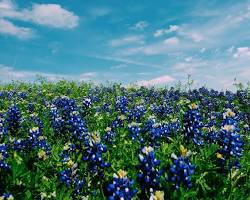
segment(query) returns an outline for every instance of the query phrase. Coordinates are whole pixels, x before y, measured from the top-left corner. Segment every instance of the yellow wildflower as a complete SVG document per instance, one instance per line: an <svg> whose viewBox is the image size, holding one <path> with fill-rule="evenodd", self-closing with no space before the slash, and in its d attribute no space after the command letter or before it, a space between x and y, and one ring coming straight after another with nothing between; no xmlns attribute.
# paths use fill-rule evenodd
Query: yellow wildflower
<svg viewBox="0 0 250 200"><path fill-rule="evenodd" d="M74 164L74 163L71 159L67 162L67 166L71 168Z"/></svg>
<svg viewBox="0 0 250 200"><path fill-rule="evenodd" d="M43 150L39 150L38 155L39 159L46 160L47 158L46 152Z"/></svg>
<svg viewBox="0 0 250 200"><path fill-rule="evenodd" d="M150 198L150 200L164 200L164 192L162 191L156 191L155 194L153 194Z"/></svg>
<svg viewBox="0 0 250 200"><path fill-rule="evenodd" d="M218 159L223 159L223 154L221 154L217 152L216 155Z"/></svg>
<svg viewBox="0 0 250 200"><path fill-rule="evenodd" d="M125 178L127 176L127 172L123 170L119 170L118 173L118 177L121 178Z"/></svg>

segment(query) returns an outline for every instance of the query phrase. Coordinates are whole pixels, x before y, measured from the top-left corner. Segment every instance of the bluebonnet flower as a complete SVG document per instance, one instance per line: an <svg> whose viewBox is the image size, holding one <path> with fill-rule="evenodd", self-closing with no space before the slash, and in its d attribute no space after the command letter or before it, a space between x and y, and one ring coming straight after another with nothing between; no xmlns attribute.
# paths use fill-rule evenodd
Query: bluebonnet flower
<svg viewBox="0 0 250 200"><path fill-rule="evenodd" d="M35 126L39 127L40 130L43 129L43 123L42 122L36 113L31 113L33 114L30 114L31 121L34 122Z"/></svg>
<svg viewBox="0 0 250 200"><path fill-rule="evenodd" d="M39 127L34 127L30 129L29 132L28 144L34 148L40 149L39 150L38 155L39 159L40 159L44 160L48 158L48 157L51 153L50 151L51 149L48 144L46 139L47 139L46 137L42 135L41 130Z"/></svg>
<svg viewBox="0 0 250 200"><path fill-rule="evenodd" d="M85 145L85 149L83 151L83 159L84 161L88 161L89 170L93 173L98 175L102 177L103 175L104 177L104 168L109 167L110 165L110 164L105 162L102 157L102 154L106 152L107 150L105 145L101 143L101 141L100 136L98 132L94 132L94 133L88 135L88 144Z"/></svg>
<svg viewBox="0 0 250 200"><path fill-rule="evenodd" d="M69 129L72 134L73 139L76 141L84 141L86 137L86 135L88 131L85 121L80 116L78 111L74 111L70 113L70 118L68 122L70 128Z"/></svg>
<svg viewBox="0 0 250 200"><path fill-rule="evenodd" d="M123 114L128 110L127 105L128 107L128 100L126 96L118 96L116 100L115 108L117 112L118 111L122 114Z"/></svg>
<svg viewBox="0 0 250 200"><path fill-rule="evenodd" d="M28 140L31 141L29 142L33 144L34 142L35 141L36 141L41 134L39 127L32 127L29 131L29 136Z"/></svg>
<svg viewBox="0 0 250 200"><path fill-rule="evenodd" d="M30 113L33 113L35 108L35 107L33 103L28 103L27 108Z"/></svg>
<svg viewBox="0 0 250 200"><path fill-rule="evenodd" d="M140 134L142 130L140 127L140 124L135 122L132 122L132 123L128 125L129 133L130 131L130 138L131 136L132 140L136 140L137 139L141 142L143 142L143 139L141 135Z"/></svg>
<svg viewBox="0 0 250 200"><path fill-rule="evenodd" d="M7 92L7 96L9 99L13 98L13 97L15 93L12 89L11 91L9 91Z"/></svg>
<svg viewBox="0 0 250 200"><path fill-rule="evenodd" d="M102 110L108 113L111 113L112 112L111 108L111 104L109 103L104 103L102 107Z"/></svg>
<svg viewBox="0 0 250 200"><path fill-rule="evenodd" d="M46 160L51 153L51 149L48 143L47 142L47 138L44 136L39 136L38 140L34 141L33 146L38 147L39 149L38 155L39 159Z"/></svg>
<svg viewBox="0 0 250 200"><path fill-rule="evenodd" d="M25 92L17 92L17 96L22 99L25 99L27 97L27 93Z"/></svg>
<svg viewBox="0 0 250 200"><path fill-rule="evenodd" d="M180 149L181 151L181 156L177 157L174 153L171 155L173 159L173 163L171 167L170 168L168 177L166 179L174 184L175 188L175 189L179 189L182 183L189 188L193 187L192 186L191 179L191 175L194 174L195 166L190 163L189 156L191 152L189 151L181 145Z"/></svg>
<svg viewBox="0 0 250 200"><path fill-rule="evenodd" d="M52 126L54 130L57 134L63 133L65 130L65 121L60 115L58 110L56 106L52 104L50 109L50 113Z"/></svg>
<svg viewBox="0 0 250 200"><path fill-rule="evenodd" d="M163 137L162 124L160 123L155 123L150 131L149 131L151 143L153 144L157 144L155 145L159 146L160 139Z"/></svg>
<svg viewBox="0 0 250 200"><path fill-rule="evenodd" d="M6 162L7 156L8 158L7 146L3 143L4 144L0 144L0 169L10 169L10 167Z"/></svg>
<svg viewBox="0 0 250 200"><path fill-rule="evenodd" d="M223 117L224 119L222 123L222 126L220 134L220 138L219 142L220 148L216 153L216 155L220 162L222 166L225 166L227 161L230 161L229 166L239 168L240 166L239 162L241 155L242 157L243 149L243 145L244 143L240 134L239 133L239 129L237 125L237 121L235 119L236 115L235 114L231 109L227 109L226 112L223 113Z"/></svg>
<svg viewBox="0 0 250 200"><path fill-rule="evenodd" d="M65 183L68 187L74 188L73 196L74 195L79 195L81 192L84 186L84 182L83 179L80 179L80 174L78 166L78 164L73 161L73 157L75 152L76 152L76 145L70 142L65 145L61 154L60 155L62 159L62 163L66 166L66 169L65 169L60 172L60 176L61 182Z"/></svg>
<svg viewBox="0 0 250 200"><path fill-rule="evenodd" d="M4 193L1 197L0 195L0 200L14 200L14 196L12 194L8 193Z"/></svg>
<svg viewBox="0 0 250 200"><path fill-rule="evenodd" d="M76 150L76 145L74 143L70 143L70 142L66 144L64 145L66 146L64 146L62 154L67 154L74 153Z"/></svg>
<svg viewBox="0 0 250 200"><path fill-rule="evenodd" d="M7 134L7 130L5 126L5 122L4 117L2 113L0 113L0 139Z"/></svg>
<svg viewBox="0 0 250 200"><path fill-rule="evenodd" d="M71 167L64 170L59 173L60 174L60 178L61 182L67 185L67 187L74 188L73 195L79 195L81 192L84 186L84 182L83 179L80 179L79 174L76 172L78 171L77 164L73 164Z"/></svg>
<svg viewBox="0 0 250 200"><path fill-rule="evenodd" d="M91 98L87 97L85 98L84 98L82 102L85 109L89 109L87 108L91 107L92 103L93 103Z"/></svg>
<svg viewBox="0 0 250 200"><path fill-rule="evenodd" d="M158 105L155 103L151 105L150 108L153 113L159 118L161 118L161 119L165 117L169 114L173 112L172 111L169 107L170 106L165 105L167 104L165 103L162 105Z"/></svg>
<svg viewBox="0 0 250 200"><path fill-rule="evenodd" d="M117 116L115 120L112 122L111 127L111 128L124 127L124 123L127 118L125 115L121 115Z"/></svg>
<svg viewBox="0 0 250 200"><path fill-rule="evenodd" d="M156 117L154 116L149 116L148 119L144 124L144 130L146 131L150 131L153 127L153 126L156 122Z"/></svg>
<svg viewBox="0 0 250 200"><path fill-rule="evenodd" d="M64 97L59 97L54 99L51 106L51 110L50 112L52 119L52 123L53 127L57 134L63 135L69 131L68 128L68 122L70 118L72 112L76 111L77 110L77 106L75 102L75 100L71 99L66 96L62 96Z"/></svg>
<svg viewBox="0 0 250 200"><path fill-rule="evenodd" d="M113 143L116 133L111 129L113 128L108 127L105 129L105 133L103 138L105 142L106 141L108 143Z"/></svg>
<svg viewBox="0 0 250 200"><path fill-rule="evenodd" d="M123 170L119 170L117 174L114 174L112 183L108 185L107 189L110 194L112 194L107 198L110 200L121 200L119 199L127 200L131 200L135 195L137 191L138 190L133 189L132 186L134 182L134 181L129 180L129 179L127 176L127 172L126 172Z"/></svg>
<svg viewBox="0 0 250 200"><path fill-rule="evenodd" d="M179 119L178 118L174 118L170 120L172 121L169 123L169 128L172 133L175 133L179 131L181 127L181 124Z"/></svg>
<svg viewBox="0 0 250 200"><path fill-rule="evenodd" d="M22 120L21 116L21 112L20 112L18 107L15 105L14 105L10 107L9 108L7 112L6 122L7 124L7 129L12 135L16 135L19 130L21 126L21 122Z"/></svg>
<svg viewBox="0 0 250 200"><path fill-rule="evenodd" d="M69 97L65 96L61 97L59 97L53 100L53 104L59 109L61 110L63 117L65 117L69 116L72 111L76 110L76 106L77 107L74 99L70 99Z"/></svg>
<svg viewBox="0 0 250 200"><path fill-rule="evenodd" d="M149 138L148 139L151 146L155 147L159 147L161 144L161 139L168 139L170 137L171 131L170 126L168 124L164 123L154 123L149 131L149 135L148 133Z"/></svg>
<svg viewBox="0 0 250 200"><path fill-rule="evenodd" d="M206 138L206 140L210 143L214 143L214 144L218 142L219 137L219 133L216 127L214 125L212 126L207 126L203 128L203 129L207 131Z"/></svg>
<svg viewBox="0 0 250 200"><path fill-rule="evenodd" d="M0 91L0 99L3 99L7 96L6 91Z"/></svg>
<svg viewBox="0 0 250 200"><path fill-rule="evenodd" d="M71 167L75 164L74 163L71 158L72 156L73 158L73 156L76 151L76 145L72 143L71 144L70 142L66 144L63 149L62 153L60 153L60 157L62 158L62 162L64 165L65 163L67 167Z"/></svg>
<svg viewBox="0 0 250 200"><path fill-rule="evenodd" d="M25 139L14 139L13 145L13 149L16 151L21 152L19 151L24 151L28 146L29 145L29 141Z"/></svg>
<svg viewBox="0 0 250 200"><path fill-rule="evenodd" d="M203 126L201 115L198 109L198 105L197 105L194 103L193 103L189 106L189 110L184 114L184 135L186 139L189 142L191 140L197 145L201 145L204 143L203 138L203 134L201 130L201 129Z"/></svg>
<svg viewBox="0 0 250 200"><path fill-rule="evenodd" d="M247 91L241 90L237 90L236 94L239 100L242 104L248 104L249 102L247 96L248 96Z"/></svg>
<svg viewBox="0 0 250 200"><path fill-rule="evenodd" d="M131 121L135 121L139 123L140 121L141 123L141 119L144 114L145 114L146 110L146 108L142 105L139 105L135 106L135 108L129 111L129 114L128 119L131 123Z"/></svg>
<svg viewBox="0 0 250 200"><path fill-rule="evenodd" d="M154 150L151 146L146 146L141 150L141 154L139 154L139 160L140 164L137 166L139 170L137 177L140 187L143 193L151 192L152 190L154 191L159 188L160 182L160 177L162 173L162 170L159 170L160 161L156 159L155 155Z"/></svg>

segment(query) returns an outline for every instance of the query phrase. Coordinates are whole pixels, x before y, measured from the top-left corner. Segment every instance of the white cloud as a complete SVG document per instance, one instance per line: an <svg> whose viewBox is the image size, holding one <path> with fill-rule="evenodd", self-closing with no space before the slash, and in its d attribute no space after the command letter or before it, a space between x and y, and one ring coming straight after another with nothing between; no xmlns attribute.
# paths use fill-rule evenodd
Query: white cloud
<svg viewBox="0 0 250 200"><path fill-rule="evenodd" d="M27 39L32 37L33 36L33 32L30 28L20 27L19 27L15 25L11 22L0 18L0 33L2 34L14 36L18 37L20 39Z"/></svg>
<svg viewBox="0 0 250 200"><path fill-rule="evenodd" d="M85 72L87 73L83 73L78 76L80 77L75 76L77 77L74 77L80 81L86 81L91 79L97 76L97 73L95 72Z"/></svg>
<svg viewBox="0 0 250 200"><path fill-rule="evenodd" d="M133 36L128 36L123 38L115 39L111 40L109 43L110 46L114 47L125 46L131 44L138 44L140 45L145 43L144 38L143 36L139 35L131 35Z"/></svg>
<svg viewBox="0 0 250 200"><path fill-rule="evenodd" d="M118 69L125 68L129 65L125 64L119 64L117 65L111 66L110 69Z"/></svg>
<svg viewBox="0 0 250 200"><path fill-rule="evenodd" d="M203 47L200 51L202 53L204 53L206 50L207 49Z"/></svg>
<svg viewBox="0 0 250 200"><path fill-rule="evenodd" d="M165 39L163 43L166 45L172 45L170 46L174 45L177 45L179 43L179 39L176 37L170 37L172 38L167 38L166 41Z"/></svg>
<svg viewBox="0 0 250 200"><path fill-rule="evenodd" d="M176 80L172 77L168 75L164 75L166 76L162 76L149 80L144 80L136 82L136 85L140 86L144 86L148 87L160 84L164 84L169 83L174 81Z"/></svg>
<svg viewBox="0 0 250 200"><path fill-rule="evenodd" d="M37 75L40 75L47 78L48 80L53 81L64 79L81 81L85 81L89 80L93 78L98 75L94 72L89 72L83 73L79 75L67 75L59 74L47 73L36 71L35 71L15 70L14 68L0 64L0 80L6 81L17 80L26 80L31 81L36 79Z"/></svg>
<svg viewBox="0 0 250 200"><path fill-rule="evenodd" d="M140 66L155 68L162 68L162 66L160 65L155 64L151 63L142 62L134 60L135 59L131 59L115 56L109 56L93 55L86 55L89 57L105 60L116 62L122 63L125 64L130 64Z"/></svg>
<svg viewBox="0 0 250 200"><path fill-rule="evenodd" d="M232 56L235 58L250 58L250 51L249 47L241 47L237 48L236 53Z"/></svg>
<svg viewBox="0 0 250 200"><path fill-rule="evenodd" d="M250 67L246 69L242 69L239 74L240 76L249 80L250 74Z"/></svg>
<svg viewBox="0 0 250 200"><path fill-rule="evenodd" d="M192 33L188 34L191 39L195 42L199 42L203 40L204 40L204 36L203 36L199 33Z"/></svg>
<svg viewBox="0 0 250 200"><path fill-rule="evenodd" d="M139 72L138 75L143 76L147 76L153 74L149 72Z"/></svg>
<svg viewBox="0 0 250 200"><path fill-rule="evenodd" d="M173 33L171 32L175 32L180 28L176 25L170 25L169 28L165 29L159 29L155 31L154 36L155 37L159 37L165 35L163 34Z"/></svg>
<svg viewBox="0 0 250 200"><path fill-rule="evenodd" d="M231 80L229 79L223 79L218 82L223 86L223 88L227 89L225 88L233 88L233 86L234 82L232 78Z"/></svg>
<svg viewBox="0 0 250 200"><path fill-rule="evenodd" d="M32 9L30 10L26 10L22 11L22 19L19 20L22 20L29 21L33 22L37 24L48 26L56 28L66 28L70 29L75 27L77 26L79 21L79 17L74 14L74 13L67 10L61 7L61 5L57 4L33 4Z"/></svg>
<svg viewBox="0 0 250 200"><path fill-rule="evenodd" d="M10 20L15 20L28 22L40 25L56 28L60 28L71 29L77 26L79 22L79 17L74 14L74 13L67 10L63 8L58 4L33 4L30 9L21 9L16 6L11 0L0 0L0 11L1 29L0 33L4 34L8 34L22 39L25 38L29 38L33 36L34 31L32 29L16 25ZM3 26L8 27L3 29Z"/></svg>
<svg viewBox="0 0 250 200"><path fill-rule="evenodd" d="M206 69L204 68L208 66L208 63L204 61L195 59L191 58L193 57L189 57L184 60L187 62L180 62L175 64L172 68L173 72L178 72L178 73L182 72L183 74L183 72L187 74L192 74L198 70L196 69Z"/></svg>
<svg viewBox="0 0 250 200"><path fill-rule="evenodd" d="M1 1L0 2L0 9L3 10L9 10L13 8L14 8L14 3L13 5L12 1L8 0L3 0Z"/></svg>
<svg viewBox="0 0 250 200"><path fill-rule="evenodd" d="M232 53L235 49L235 48L236 47L232 46L230 47L226 50L228 53Z"/></svg>
<svg viewBox="0 0 250 200"><path fill-rule="evenodd" d="M187 57L186 56L185 61L188 62L192 61L193 58L191 57Z"/></svg>
<svg viewBox="0 0 250 200"><path fill-rule="evenodd" d="M165 31L163 30L165 29L159 29L155 31L154 36L155 37L159 37L163 35Z"/></svg>
<svg viewBox="0 0 250 200"><path fill-rule="evenodd" d="M138 22L131 27L131 29L138 30L144 30L147 26L148 28L149 23L145 21L140 21Z"/></svg>
<svg viewBox="0 0 250 200"><path fill-rule="evenodd" d="M159 55L164 54L162 55L169 54L171 51L172 53L175 52L175 53L182 48L182 49L184 48L186 44L184 44L180 45L180 41L179 38L175 37L171 37L169 38L168 38L163 41L152 43L153 44L144 45L137 47L133 47L125 49L123 49L120 51L118 53L123 56L133 56L137 54L151 55L151 56L155 55Z"/></svg>

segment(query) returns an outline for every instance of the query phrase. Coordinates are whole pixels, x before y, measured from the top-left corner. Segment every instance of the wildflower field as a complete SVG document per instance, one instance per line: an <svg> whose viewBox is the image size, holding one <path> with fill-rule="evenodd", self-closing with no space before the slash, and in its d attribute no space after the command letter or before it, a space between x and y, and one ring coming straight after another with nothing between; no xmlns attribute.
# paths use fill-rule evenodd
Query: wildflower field
<svg viewBox="0 0 250 200"><path fill-rule="evenodd" d="M37 83L26 83L16 82L0 85L0 200L23 199L94 199L126 200L133 199L152 200L175 199L250 199L250 92L246 89L233 92L228 91L224 92L209 90L203 87L198 89L186 90L179 88L155 88L135 87L125 88L117 84L107 86L61 81L54 83L42 81Z"/></svg>

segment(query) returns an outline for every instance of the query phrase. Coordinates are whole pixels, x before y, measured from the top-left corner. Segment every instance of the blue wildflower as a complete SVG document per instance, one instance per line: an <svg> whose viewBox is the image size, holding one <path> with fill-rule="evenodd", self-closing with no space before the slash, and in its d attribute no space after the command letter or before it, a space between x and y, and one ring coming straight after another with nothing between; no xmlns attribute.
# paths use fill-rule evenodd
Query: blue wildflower
<svg viewBox="0 0 250 200"><path fill-rule="evenodd" d="M4 144L0 144L0 169L10 169L10 167L6 162L7 156L8 158L7 146Z"/></svg>
<svg viewBox="0 0 250 200"><path fill-rule="evenodd" d="M128 125L129 133L130 131L130 138L131 136L132 140L136 140L137 139L141 142L143 142L143 139L141 135L140 134L142 130L139 123L133 122L132 123Z"/></svg>
<svg viewBox="0 0 250 200"><path fill-rule="evenodd" d="M103 138L105 142L106 141L108 143L113 143L116 133L111 129L113 128L108 127L105 129L105 133Z"/></svg>
<svg viewBox="0 0 250 200"><path fill-rule="evenodd" d="M184 115L184 135L186 139L189 142L191 140L197 145L203 145L204 141L203 140L203 134L201 130L201 129L203 126L201 115L198 109L198 105L197 105L194 103L193 103L188 107L190 108Z"/></svg>
<svg viewBox="0 0 250 200"><path fill-rule="evenodd" d="M128 104L128 100L126 96L118 96L116 100L115 108L117 112L118 110L121 114L125 114L125 112L129 109L127 108Z"/></svg>
<svg viewBox="0 0 250 200"><path fill-rule="evenodd" d="M104 168L109 167L110 165L110 164L105 162L102 157L102 154L106 152L107 150L106 146L105 145L101 143L101 140L98 132L94 132L96 133L89 134L88 137L88 142L85 146L85 148L83 151L83 159L84 161L88 161L89 170L93 173L95 173L102 177L103 175L104 177Z"/></svg>
<svg viewBox="0 0 250 200"><path fill-rule="evenodd" d="M223 114L224 119L222 123L222 126L220 134L220 138L219 142L220 148L216 153L216 155L220 162L222 166L226 165L226 161L228 160L229 161L230 160L229 166L234 166L238 169L240 167L239 162L241 155L242 157L244 143L240 134L239 133L239 129L237 125L237 121L235 119L236 115L235 114L231 109L227 109Z"/></svg>
<svg viewBox="0 0 250 200"><path fill-rule="evenodd" d="M10 107L9 108L7 112L7 116L6 120L7 126L7 130L11 133L9 134L16 135L19 130L21 126L21 120L22 122L21 113L19 109L16 105L14 105Z"/></svg>
<svg viewBox="0 0 250 200"><path fill-rule="evenodd" d="M73 194L74 195L79 195L81 193L84 186L84 182L81 178L80 180L79 177L77 173L77 166L76 164L69 168L68 168L64 170L59 173L60 175L60 179L62 183L66 184L67 187L72 188L74 189Z"/></svg>
<svg viewBox="0 0 250 200"><path fill-rule="evenodd" d="M182 183L189 188L192 188L191 175L194 174L195 166L191 164L189 159L190 151L189 151L181 145L180 150L181 148L181 156L178 157L174 154L172 154L173 162L172 166L170 168L168 177L166 179L174 184L175 188L175 189L179 189Z"/></svg>
<svg viewBox="0 0 250 200"><path fill-rule="evenodd" d="M0 113L0 139L7 134L7 130L5 126L5 122L4 117L2 113Z"/></svg>
<svg viewBox="0 0 250 200"><path fill-rule="evenodd" d="M138 105L136 106L135 107L135 108L129 111L129 115L128 117L129 121L135 121L139 123L140 121L141 123L141 119L144 114L145 114L146 110L146 108L142 105Z"/></svg>
<svg viewBox="0 0 250 200"><path fill-rule="evenodd" d="M159 170L160 161L155 158L155 156L154 149L150 146L146 147L145 147L141 150L141 154L139 154L139 160L140 164L137 166L139 170L139 172L137 176L138 181L142 191L142 193L145 193L150 192L155 190L159 187L160 183L160 177L162 173L162 170Z"/></svg>
<svg viewBox="0 0 250 200"><path fill-rule="evenodd" d="M127 172L126 172L123 170L119 170L117 174L114 174L112 183L108 185L107 189L110 194L112 194L107 198L110 200L118 200L122 199L127 200L131 200L135 195L137 191L138 190L133 189L132 186L134 182L134 181L129 180L129 179L127 176Z"/></svg>
<svg viewBox="0 0 250 200"><path fill-rule="evenodd" d="M0 199L3 200L14 200L14 196L12 194L8 193L4 193L1 197L0 195Z"/></svg>
<svg viewBox="0 0 250 200"><path fill-rule="evenodd" d="M70 113L70 117L68 122L69 126L69 129L72 134L73 135L71 135L74 141L84 141L86 137L86 135L88 131L85 121L80 116L78 111L74 111Z"/></svg>

